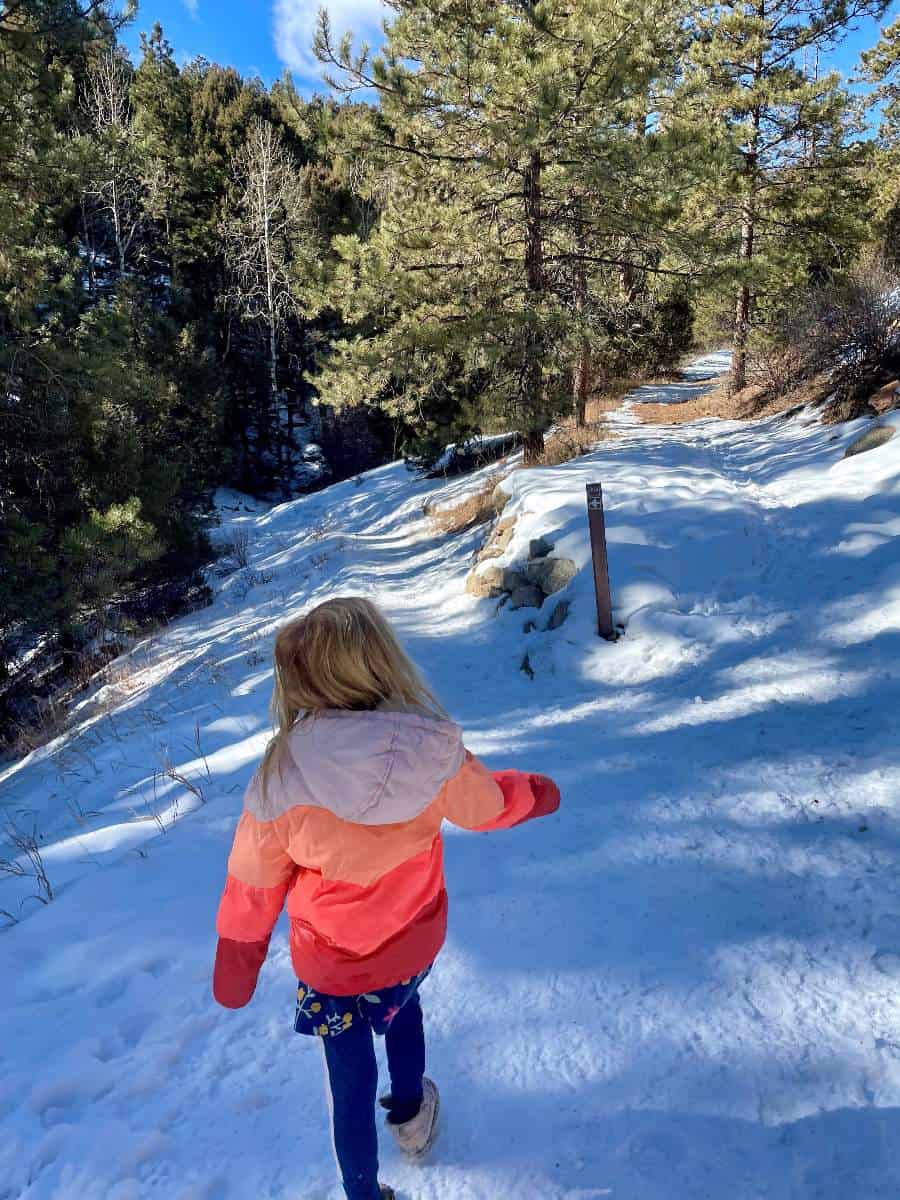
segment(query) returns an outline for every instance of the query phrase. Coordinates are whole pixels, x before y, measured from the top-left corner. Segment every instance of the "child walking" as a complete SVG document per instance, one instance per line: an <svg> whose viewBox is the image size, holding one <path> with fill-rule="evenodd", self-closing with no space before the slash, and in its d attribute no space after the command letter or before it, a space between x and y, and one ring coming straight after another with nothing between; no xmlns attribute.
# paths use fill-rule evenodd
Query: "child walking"
<svg viewBox="0 0 900 1200"><path fill-rule="evenodd" d="M377 1073L373 1033L385 1036L391 1091L381 1098L388 1127L408 1159L423 1158L435 1138L439 1104L437 1085L425 1075L425 1043L419 989L445 939L447 916L440 829L444 818L468 830L500 830L557 810L560 792L548 777L509 770L491 773L464 747L461 729L449 719L408 658L378 608L363 598L331 599L283 626L276 636L273 708L277 729L247 790L228 863L228 874L217 917L218 943L212 988L219 1004L238 1009L251 1000L275 923L285 902L290 920L290 953L298 982L293 1028L322 1040L327 1071L334 1145L347 1200L393 1200L392 1188L379 1184L376 1119Z"/></svg>

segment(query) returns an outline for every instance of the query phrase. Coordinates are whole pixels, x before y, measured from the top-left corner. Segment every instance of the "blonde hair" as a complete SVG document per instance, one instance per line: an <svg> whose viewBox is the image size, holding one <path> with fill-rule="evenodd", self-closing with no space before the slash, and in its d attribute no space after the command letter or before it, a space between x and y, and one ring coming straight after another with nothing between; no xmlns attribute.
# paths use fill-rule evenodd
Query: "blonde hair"
<svg viewBox="0 0 900 1200"><path fill-rule="evenodd" d="M323 602L304 615L282 625L276 636L274 652L274 686L270 709L275 732L266 749L260 768L263 792L286 739L296 721L327 709L372 710L382 706L418 711L437 718L446 718L445 712L398 641L390 625L374 603L362 597L340 597Z"/></svg>

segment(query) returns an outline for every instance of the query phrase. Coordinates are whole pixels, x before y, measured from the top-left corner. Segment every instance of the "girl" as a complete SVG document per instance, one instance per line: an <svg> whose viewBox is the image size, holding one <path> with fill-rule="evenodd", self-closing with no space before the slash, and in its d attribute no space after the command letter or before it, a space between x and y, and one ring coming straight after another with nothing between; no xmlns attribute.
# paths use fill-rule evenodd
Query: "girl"
<svg viewBox="0 0 900 1200"><path fill-rule="evenodd" d="M290 920L290 950L298 984L294 1023L296 1031L321 1038L329 1081L334 1143L347 1200L393 1200L393 1189L379 1184L375 1111L377 1073L372 1032L385 1035L391 1090L382 1100L390 1131L408 1158L422 1158L435 1137L439 1100L436 1085L424 1075L425 1049L419 990L445 938L447 911L440 828L444 818L470 831L506 828L557 810L560 792L548 777L509 770L491 774L463 745L461 729L447 718L376 607L363 598L330 599L279 629L275 645L275 681L272 707L277 729L245 794L217 919L218 944L212 988L219 1004L240 1009L252 997L273 929L285 900Z"/></svg>

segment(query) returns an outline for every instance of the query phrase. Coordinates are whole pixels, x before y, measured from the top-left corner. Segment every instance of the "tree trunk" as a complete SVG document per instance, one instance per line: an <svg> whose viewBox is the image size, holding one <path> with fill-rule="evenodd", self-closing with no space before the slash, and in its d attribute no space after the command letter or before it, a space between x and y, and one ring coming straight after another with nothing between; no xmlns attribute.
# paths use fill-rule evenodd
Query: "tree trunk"
<svg viewBox="0 0 900 1200"><path fill-rule="evenodd" d="M573 287L575 312L581 320L587 308L588 300L588 289L585 259L586 250L580 198L575 199L575 254ZM575 423L579 428L584 426L587 400L591 383L591 361L589 340L583 336L580 341L579 353L573 371L573 408Z"/></svg>
<svg viewBox="0 0 900 1200"><path fill-rule="evenodd" d="M112 182L112 209L114 232L117 254L120 280L125 277L125 251L122 224L122 215L120 211L118 181L114 178Z"/></svg>
<svg viewBox="0 0 900 1200"><path fill-rule="evenodd" d="M528 298L536 311L542 297L543 285L541 190L541 157L539 149L533 149L530 154L524 175L525 242L525 263ZM534 461L535 453L534 447L540 444L538 454L543 452L543 435L540 429L545 417L541 355L541 348L537 330L533 327L527 332L524 350L524 360L521 384L520 409L525 442L525 462Z"/></svg>
<svg viewBox="0 0 900 1200"><path fill-rule="evenodd" d="M751 300L749 285L745 283L739 288L736 305L733 344L733 354L731 374L729 382L729 394L734 394L742 390L746 385L747 344L749 329L750 304ZM748 239L752 243L752 223L745 227Z"/></svg>
<svg viewBox="0 0 900 1200"><path fill-rule="evenodd" d="M268 188L264 182L262 186L263 195L262 204L264 214L263 229L266 280L269 374L271 425L280 484L286 497L288 493L285 466L284 439L281 424L281 415L279 401L277 366L278 341L277 336L277 320L274 290L274 267L271 243L270 214L270 198L268 194Z"/></svg>
<svg viewBox="0 0 900 1200"><path fill-rule="evenodd" d="M525 465L533 465L541 459L544 453L545 446L543 430L527 430L523 435L523 448L524 452L523 459Z"/></svg>
<svg viewBox="0 0 900 1200"><path fill-rule="evenodd" d="M758 103L752 112L752 122L747 147L744 153L744 193L742 201L739 260L743 271L743 280L739 287L736 301L734 326L732 367L728 390L731 395L743 390L747 382L747 355L752 299L748 275L748 270L754 254L755 219L755 199L757 184L759 149L762 109ZM754 64L757 78L762 77L763 67L762 51L757 54ZM761 19L765 17L765 0L759 0L756 6L756 15Z"/></svg>

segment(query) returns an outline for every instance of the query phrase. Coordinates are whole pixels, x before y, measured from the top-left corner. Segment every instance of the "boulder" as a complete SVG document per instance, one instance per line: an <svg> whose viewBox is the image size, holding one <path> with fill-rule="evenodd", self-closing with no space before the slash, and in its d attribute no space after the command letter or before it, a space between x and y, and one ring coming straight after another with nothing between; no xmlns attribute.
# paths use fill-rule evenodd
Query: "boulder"
<svg viewBox="0 0 900 1200"><path fill-rule="evenodd" d="M546 596L559 591L568 584L578 571L572 559L564 558L543 558L529 561L525 568L525 575L528 581L541 589Z"/></svg>
<svg viewBox="0 0 900 1200"><path fill-rule="evenodd" d="M554 543L542 537L530 540L529 547L529 558L534 559L545 558L551 553L554 547Z"/></svg>
<svg viewBox="0 0 900 1200"><path fill-rule="evenodd" d="M527 579L521 571L512 567L503 568L502 588L507 591L513 592L517 589L529 585Z"/></svg>
<svg viewBox="0 0 900 1200"><path fill-rule="evenodd" d="M473 569L469 574L466 581L466 592L479 598L494 597L499 596L506 590L503 585L504 577L504 569L496 566L490 566L481 570Z"/></svg>
<svg viewBox="0 0 900 1200"><path fill-rule="evenodd" d="M547 631L554 630L558 628L563 624L567 617L570 609L570 600L561 600L555 606L549 618L545 627Z"/></svg>
<svg viewBox="0 0 900 1200"><path fill-rule="evenodd" d="M882 413L897 406L900 401L900 380L895 379L880 387L869 400L870 407L877 413Z"/></svg>
<svg viewBox="0 0 900 1200"><path fill-rule="evenodd" d="M894 428L888 425L880 424L875 424L849 444L842 457L847 458L877 448L891 440L895 433Z"/></svg>
<svg viewBox="0 0 900 1200"><path fill-rule="evenodd" d="M526 585L515 588L510 597L510 608L514 610L525 608L540 608L543 602L544 596L540 589L532 585Z"/></svg>
<svg viewBox="0 0 900 1200"><path fill-rule="evenodd" d="M485 544L479 552L477 558L479 562L500 556L505 550L514 535L515 517L508 517L500 521Z"/></svg>

